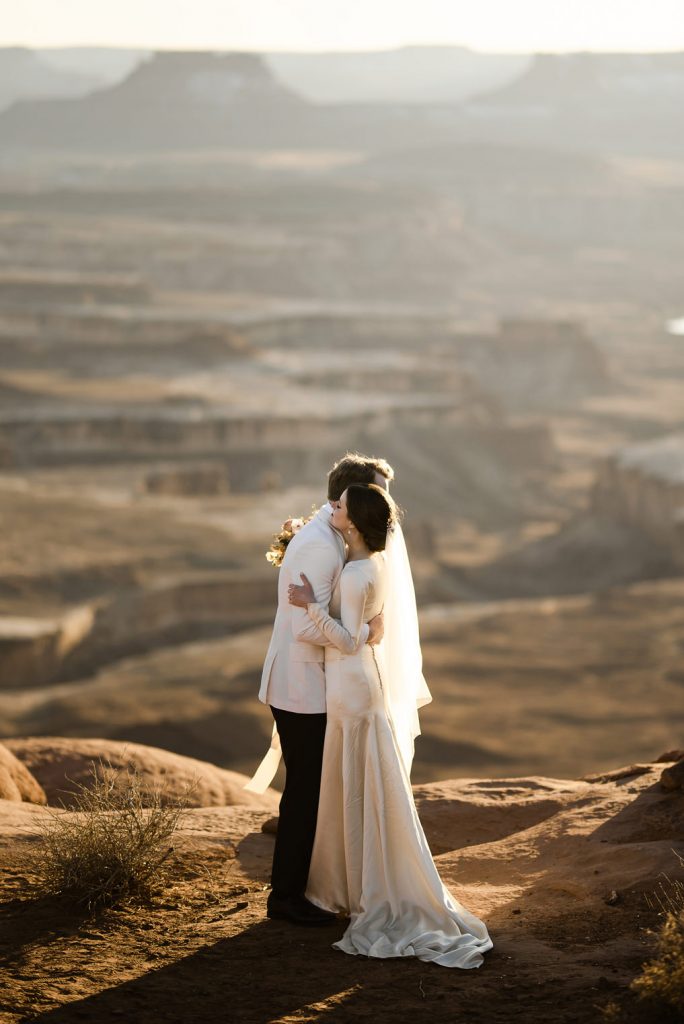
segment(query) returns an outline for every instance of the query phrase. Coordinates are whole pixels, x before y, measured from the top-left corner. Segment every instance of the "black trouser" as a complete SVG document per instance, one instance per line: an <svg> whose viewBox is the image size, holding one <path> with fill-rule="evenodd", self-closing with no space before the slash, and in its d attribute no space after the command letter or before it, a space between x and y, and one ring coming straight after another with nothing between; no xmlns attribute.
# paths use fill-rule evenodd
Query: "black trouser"
<svg viewBox="0 0 684 1024"><path fill-rule="evenodd" d="M316 828L320 786L323 749L326 725L326 713L302 714L271 707L279 735L286 771L285 785L280 803L279 820L272 868L271 883L274 894L280 897L296 896L305 893Z"/></svg>

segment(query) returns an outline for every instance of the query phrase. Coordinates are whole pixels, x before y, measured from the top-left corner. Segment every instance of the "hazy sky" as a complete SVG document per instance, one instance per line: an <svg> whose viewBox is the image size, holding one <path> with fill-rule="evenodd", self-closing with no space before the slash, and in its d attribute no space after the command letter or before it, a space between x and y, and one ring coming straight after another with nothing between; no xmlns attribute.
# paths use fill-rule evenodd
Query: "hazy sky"
<svg viewBox="0 0 684 1024"><path fill-rule="evenodd" d="M32 46L86 44L129 45L151 48L305 50L386 48L413 43L456 43L482 50L512 51L593 49L642 51L684 49L684 13L682 0L182 0L6 0L0 24L0 45L22 44Z"/></svg>

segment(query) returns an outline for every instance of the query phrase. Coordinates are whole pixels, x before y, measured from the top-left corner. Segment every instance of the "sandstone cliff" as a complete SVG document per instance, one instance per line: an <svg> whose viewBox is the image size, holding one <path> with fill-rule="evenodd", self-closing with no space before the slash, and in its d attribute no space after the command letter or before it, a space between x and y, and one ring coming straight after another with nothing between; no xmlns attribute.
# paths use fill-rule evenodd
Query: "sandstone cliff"
<svg viewBox="0 0 684 1024"><path fill-rule="evenodd" d="M592 496L592 506L598 513L613 518L615 522L637 528L647 537L670 552L674 565L684 568L684 434L673 434L621 449L601 464Z"/></svg>

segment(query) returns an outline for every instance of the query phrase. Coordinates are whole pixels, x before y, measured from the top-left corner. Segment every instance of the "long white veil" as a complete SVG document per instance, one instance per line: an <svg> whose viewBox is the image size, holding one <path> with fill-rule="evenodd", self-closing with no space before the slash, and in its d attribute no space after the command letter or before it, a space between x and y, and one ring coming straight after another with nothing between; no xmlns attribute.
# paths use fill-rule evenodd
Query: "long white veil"
<svg viewBox="0 0 684 1024"><path fill-rule="evenodd" d="M418 710L433 699L423 675L415 592L407 550L401 526L397 523L389 534L385 551L386 575L386 592L384 610L384 638L382 644L383 682L401 756L409 777L414 753L414 740L421 733Z"/></svg>

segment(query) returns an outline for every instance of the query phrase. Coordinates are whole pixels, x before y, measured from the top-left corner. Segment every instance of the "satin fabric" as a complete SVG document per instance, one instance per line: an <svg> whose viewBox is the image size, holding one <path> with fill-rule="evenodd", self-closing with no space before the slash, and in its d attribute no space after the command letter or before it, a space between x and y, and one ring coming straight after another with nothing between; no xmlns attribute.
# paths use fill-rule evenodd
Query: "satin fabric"
<svg viewBox="0 0 684 1024"><path fill-rule="evenodd" d="M320 605L309 605L309 615L337 646L326 647L327 722L316 833L306 895L311 901L328 910L349 912L351 920L343 938L333 946L347 953L382 958L411 956L448 967L473 968L482 965L484 953L493 946L485 924L457 901L441 882L415 807L410 781L390 715L383 676L386 669L382 649L366 646L346 655L341 648L352 649L359 621L368 621L382 607L384 592L384 563L375 556L346 564L339 582L341 627ZM348 631L348 640L341 640L340 628ZM339 611L333 602L331 609L333 616Z"/></svg>

